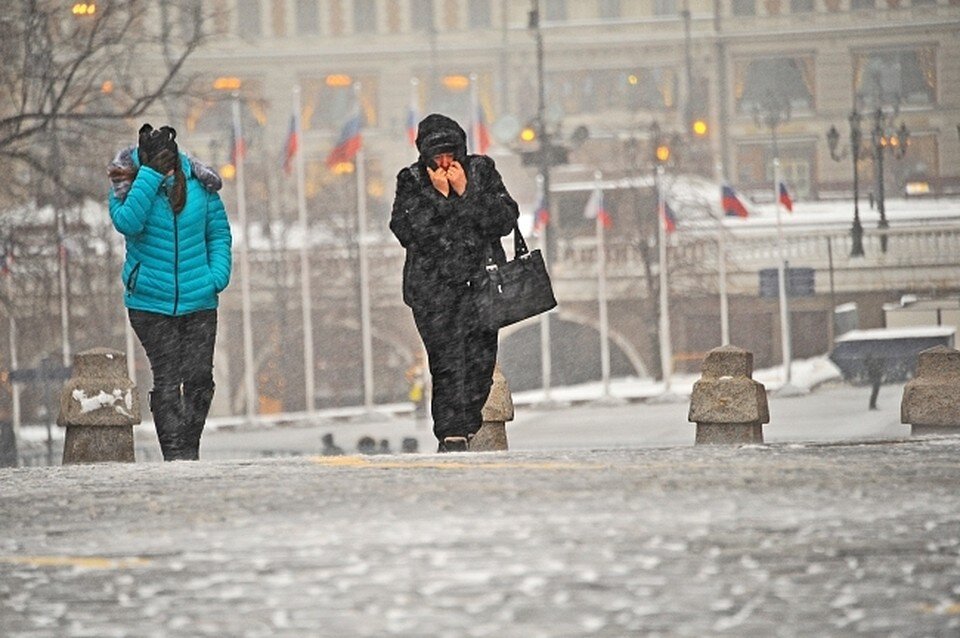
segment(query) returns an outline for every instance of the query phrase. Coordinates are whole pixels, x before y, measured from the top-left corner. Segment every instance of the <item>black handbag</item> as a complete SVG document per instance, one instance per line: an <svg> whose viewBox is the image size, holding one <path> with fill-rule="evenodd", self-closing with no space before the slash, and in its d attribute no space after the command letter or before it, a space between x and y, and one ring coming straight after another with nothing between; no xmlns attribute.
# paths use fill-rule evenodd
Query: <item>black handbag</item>
<svg viewBox="0 0 960 638"><path fill-rule="evenodd" d="M501 328L552 309L557 305L548 273L540 250L529 251L525 241L516 223L514 229L514 259L502 264L494 263L492 245L488 247L487 264L478 279L477 305L482 325L492 330Z"/></svg>

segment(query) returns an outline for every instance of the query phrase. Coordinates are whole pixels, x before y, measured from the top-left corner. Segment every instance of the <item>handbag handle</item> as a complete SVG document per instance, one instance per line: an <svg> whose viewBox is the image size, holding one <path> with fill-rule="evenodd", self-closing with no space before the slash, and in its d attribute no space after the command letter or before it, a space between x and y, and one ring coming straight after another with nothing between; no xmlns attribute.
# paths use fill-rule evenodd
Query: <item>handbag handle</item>
<svg viewBox="0 0 960 638"><path fill-rule="evenodd" d="M529 255L529 250L524 238L520 230L517 222L514 222L513 230L514 246L514 259L523 259ZM500 238L492 240L487 249L487 270L498 268L493 259L494 250L493 247L500 242Z"/></svg>

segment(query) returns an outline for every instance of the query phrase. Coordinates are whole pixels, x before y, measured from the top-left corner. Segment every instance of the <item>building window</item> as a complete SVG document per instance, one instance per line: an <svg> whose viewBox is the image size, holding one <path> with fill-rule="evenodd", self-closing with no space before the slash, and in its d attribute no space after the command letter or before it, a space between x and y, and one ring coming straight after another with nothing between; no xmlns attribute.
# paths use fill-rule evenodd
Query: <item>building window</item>
<svg viewBox="0 0 960 638"><path fill-rule="evenodd" d="M462 124L466 129L472 117L471 73L464 68L448 71L440 71L435 84L431 84L431 74L425 73L418 76L420 90L418 104L426 104L428 111L445 113ZM477 94L480 105L488 118L491 112L492 94L492 81L490 73L480 72L477 77Z"/></svg>
<svg viewBox="0 0 960 638"><path fill-rule="evenodd" d="M861 10L874 9L876 0L851 0L851 10Z"/></svg>
<svg viewBox="0 0 960 638"><path fill-rule="evenodd" d="M734 16L751 16L756 15L756 0L732 0L731 10Z"/></svg>
<svg viewBox="0 0 960 638"><path fill-rule="evenodd" d="M413 31L431 31L435 30L434 8L434 4L433 0L411 0L410 5L410 17L411 27Z"/></svg>
<svg viewBox="0 0 960 638"><path fill-rule="evenodd" d="M783 100L788 100L791 111L808 111L813 109L815 92L813 59L809 57L778 57L736 61L735 66L735 95L738 112L742 114L752 114L756 108L762 108L771 95Z"/></svg>
<svg viewBox="0 0 960 638"><path fill-rule="evenodd" d="M546 88L549 103L560 105L567 115L609 110L662 112L676 108L677 74L672 67L654 68L612 69L555 72L547 73Z"/></svg>
<svg viewBox="0 0 960 638"><path fill-rule="evenodd" d="M353 0L354 33L375 33L377 30L377 23L376 0Z"/></svg>
<svg viewBox="0 0 960 638"><path fill-rule="evenodd" d="M566 0L544 0L544 19L547 21L565 21L567 18L567 5Z"/></svg>
<svg viewBox="0 0 960 638"><path fill-rule="evenodd" d="M786 184L793 198L805 198L813 195L811 177L816 155L814 147L810 145L785 142L780 144L778 149L781 168L781 178ZM766 192L773 179L773 149L771 144L759 144L752 143L737 145L737 170L738 182L743 189Z"/></svg>
<svg viewBox="0 0 960 638"><path fill-rule="evenodd" d="M303 107L303 126L305 130L322 129L338 131L343 124L356 113L358 106L355 82L359 81L361 86L359 107L363 113L364 127L377 127L379 120L378 97L378 82L374 76L355 77L344 74L330 74L321 78L307 78L302 83Z"/></svg>
<svg viewBox="0 0 960 638"><path fill-rule="evenodd" d="M676 0L654 0L654 15L659 16L669 16L674 17L678 15Z"/></svg>
<svg viewBox="0 0 960 638"><path fill-rule="evenodd" d="M262 32L260 5L259 0L237 0L236 6L237 18L237 32L243 38L257 38L261 36Z"/></svg>
<svg viewBox="0 0 960 638"><path fill-rule="evenodd" d="M621 17L621 4L620 0L599 0L598 14L601 19L616 19Z"/></svg>
<svg viewBox="0 0 960 638"><path fill-rule="evenodd" d="M319 10L317 0L296 0L296 31L298 35L313 35L319 33Z"/></svg>
<svg viewBox="0 0 960 638"><path fill-rule="evenodd" d="M181 32L184 39L189 40L195 38L203 33L203 17L201 4L200 0L189 0L180 7Z"/></svg>
<svg viewBox="0 0 960 638"><path fill-rule="evenodd" d="M929 105L935 103L937 83L935 50L932 46L909 50L871 52L857 55L854 64L854 92L864 107L871 108L882 104Z"/></svg>
<svg viewBox="0 0 960 638"><path fill-rule="evenodd" d="M470 0L468 3L468 24L471 29L483 29L490 28L492 24L491 9L490 0Z"/></svg>
<svg viewBox="0 0 960 638"><path fill-rule="evenodd" d="M286 37L286 2L283 0L273 0L271 8L271 16L272 34L276 37Z"/></svg>
<svg viewBox="0 0 960 638"><path fill-rule="evenodd" d="M814 0L790 0L790 9L791 13L811 13L814 9Z"/></svg>

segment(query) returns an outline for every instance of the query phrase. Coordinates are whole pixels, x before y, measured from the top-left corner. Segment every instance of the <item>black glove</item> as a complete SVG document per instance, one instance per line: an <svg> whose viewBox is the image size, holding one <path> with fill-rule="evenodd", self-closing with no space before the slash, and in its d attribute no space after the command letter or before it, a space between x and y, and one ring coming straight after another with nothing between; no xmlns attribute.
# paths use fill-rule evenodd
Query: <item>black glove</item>
<svg viewBox="0 0 960 638"><path fill-rule="evenodd" d="M164 175L175 169L179 161L179 154L178 147L175 141L176 135L176 130L167 125L156 131L149 123L145 123L140 129L138 139L138 153L141 164L147 166Z"/></svg>

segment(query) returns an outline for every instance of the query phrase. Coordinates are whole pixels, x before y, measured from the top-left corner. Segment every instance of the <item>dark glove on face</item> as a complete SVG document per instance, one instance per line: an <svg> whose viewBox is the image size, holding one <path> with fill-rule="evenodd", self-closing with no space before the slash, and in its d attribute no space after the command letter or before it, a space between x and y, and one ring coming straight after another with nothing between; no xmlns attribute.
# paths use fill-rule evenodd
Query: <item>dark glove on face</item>
<svg viewBox="0 0 960 638"><path fill-rule="evenodd" d="M140 128L138 139L138 153L141 164L150 167L163 175L175 169L179 160L178 146L175 141L176 135L176 130L167 125L156 131L151 125L147 123Z"/></svg>

